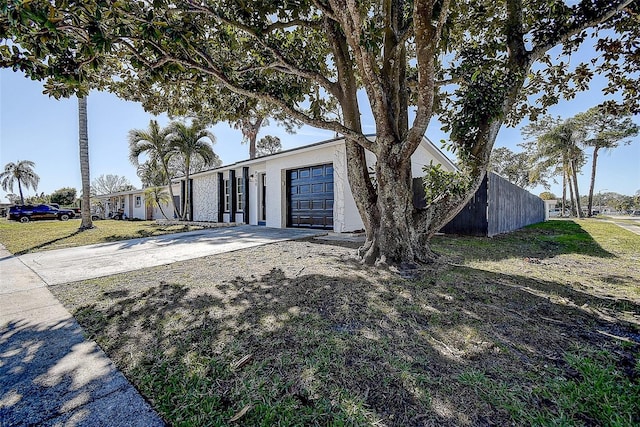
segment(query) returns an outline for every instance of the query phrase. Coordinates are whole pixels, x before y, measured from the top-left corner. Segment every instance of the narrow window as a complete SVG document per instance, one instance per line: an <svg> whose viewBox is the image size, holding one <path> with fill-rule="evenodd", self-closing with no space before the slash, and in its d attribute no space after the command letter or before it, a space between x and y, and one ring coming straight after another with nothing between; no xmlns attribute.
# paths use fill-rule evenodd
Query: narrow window
<svg viewBox="0 0 640 427"><path fill-rule="evenodd" d="M229 213L230 209L230 183L228 179L224 179L224 211Z"/></svg>
<svg viewBox="0 0 640 427"><path fill-rule="evenodd" d="M237 207L237 211L243 211L244 207L243 205L244 199L243 194L244 196L244 191L243 178L239 177L235 179L237 184L236 187L236 193L237 201L236 205Z"/></svg>
<svg viewBox="0 0 640 427"><path fill-rule="evenodd" d="M136 196L135 199L135 206L137 207L141 207L141 196Z"/></svg>

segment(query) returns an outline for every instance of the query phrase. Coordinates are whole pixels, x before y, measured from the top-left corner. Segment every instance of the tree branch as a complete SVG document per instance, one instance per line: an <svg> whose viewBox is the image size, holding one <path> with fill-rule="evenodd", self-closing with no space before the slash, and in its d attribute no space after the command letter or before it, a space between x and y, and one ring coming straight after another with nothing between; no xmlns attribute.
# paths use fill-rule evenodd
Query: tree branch
<svg viewBox="0 0 640 427"><path fill-rule="evenodd" d="M315 81L330 93L334 94L335 88L335 84L321 74L313 71L300 68L294 62L282 55L280 51L272 46L263 38L262 33L270 33L276 29L282 29L297 25L318 28L320 24L311 23L311 21L297 20L289 21L285 23L277 22L271 24L262 29L257 29L225 17L213 9L192 0L186 2L196 11L213 16L217 20L244 32L254 39L265 49L277 59L280 64L279 71L287 69L289 74L295 75Z"/></svg>
<svg viewBox="0 0 640 427"><path fill-rule="evenodd" d="M589 27L593 27L611 18L631 4L635 0L618 0L609 8L604 8L598 9L596 15L589 19L575 19L569 26L558 29L554 36L545 42L534 47L530 53L532 62L538 59L556 45L561 44L567 41L573 36L578 34ZM584 18L584 15L579 15L578 18ZM575 8L581 8L578 4Z"/></svg>

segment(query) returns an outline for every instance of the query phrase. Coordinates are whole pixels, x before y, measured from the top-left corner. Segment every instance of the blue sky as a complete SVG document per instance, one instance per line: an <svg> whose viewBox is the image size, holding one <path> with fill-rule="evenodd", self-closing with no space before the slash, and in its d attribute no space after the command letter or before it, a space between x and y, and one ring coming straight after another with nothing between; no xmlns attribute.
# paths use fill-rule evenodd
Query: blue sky
<svg viewBox="0 0 640 427"><path fill-rule="evenodd" d="M37 191L48 194L62 187L75 187L79 192L81 185L79 166L77 102L76 98L57 100L42 94L42 84L25 78L22 74L5 69L0 69L0 166L19 160L31 160L36 163L35 170L41 179ZM136 188L141 186L134 167L128 161L127 133L131 128L146 129L150 119L156 118L162 126L170 122L166 116L155 117L145 112L140 104L123 101L108 93L92 92L88 98L90 165L92 179L103 174L125 175ZM630 146L623 146L601 155L599 161L596 191L610 191L631 195L640 189L640 139L636 138ZM241 133L225 123L220 123L211 129L218 139L214 149L225 164L248 158L248 147L241 144ZM305 126L293 134L288 134L272 121L271 126L263 129L259 137L269 134L280 137L284 150L332 138L334 133ZM566 118L586 110L603 100L598 90L592 90L569 102L563 102L549 112ZM495 147L506 146L518 152L517 144L522 141L519 129L502 128ZM579 182L581 194L587 194L589 181L590 163L588 163ZM445 136L433 122L427 134L437 145ZM374 132L373 121L370 116L362 115L366 132ZM552 185L551 191L560 196L561 185ZM6 192L0 189L0 202L7 202ZM536 188L531 191L537 194L544 188ZM28 190L25 195L34 195L34 190Z"/></svg>

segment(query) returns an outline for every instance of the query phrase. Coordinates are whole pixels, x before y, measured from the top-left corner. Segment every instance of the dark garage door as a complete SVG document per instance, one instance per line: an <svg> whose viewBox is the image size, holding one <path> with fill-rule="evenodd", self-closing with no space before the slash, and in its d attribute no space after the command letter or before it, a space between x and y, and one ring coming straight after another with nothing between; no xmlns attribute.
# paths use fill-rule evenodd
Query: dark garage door
<svg viewBox="0 0 640 427"><path fill-rule="evenodd" d="M287 227L296 227L333 229L333 205L334 201L333 182L333 168L332 164L319 165L294 169L287 171L287 200L288 204Z"/></svg>

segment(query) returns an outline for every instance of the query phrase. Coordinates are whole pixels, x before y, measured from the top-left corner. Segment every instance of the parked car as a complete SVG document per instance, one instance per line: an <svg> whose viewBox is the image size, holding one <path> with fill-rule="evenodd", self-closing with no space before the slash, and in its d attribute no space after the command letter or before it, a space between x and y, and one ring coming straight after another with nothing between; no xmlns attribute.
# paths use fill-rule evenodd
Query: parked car
<svg viewBox="0 0 640 427"><path fill-rule="evenodd" d="M8 219L19 221L25 223L32 220L49 219L57 219L62 221L66 221L75 217L75 213L70 209L57 208L50 205L43 204L39 205L17 205L10 207Z"/></svg>

